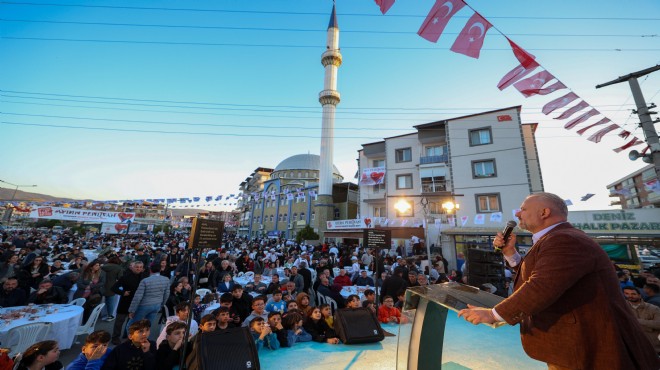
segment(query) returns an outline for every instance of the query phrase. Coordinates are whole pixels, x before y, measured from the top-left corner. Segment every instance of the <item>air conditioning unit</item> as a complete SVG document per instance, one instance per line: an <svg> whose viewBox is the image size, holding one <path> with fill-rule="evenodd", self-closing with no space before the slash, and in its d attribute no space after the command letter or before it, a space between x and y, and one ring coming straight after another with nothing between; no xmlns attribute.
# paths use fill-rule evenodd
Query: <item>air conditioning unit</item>
<svg viewBox="0 0 660 370"><path fill-rule="evenodd" d="M293 229L293 223L289 223L288 225L288 229L290 230Z"/></svg>
<svg viewBox="0 0 660 370"><path fill-rule="evenodd" d="M264 229L264 225L262 224L263 225L259 225L259 230L263 230Z"/></svg>

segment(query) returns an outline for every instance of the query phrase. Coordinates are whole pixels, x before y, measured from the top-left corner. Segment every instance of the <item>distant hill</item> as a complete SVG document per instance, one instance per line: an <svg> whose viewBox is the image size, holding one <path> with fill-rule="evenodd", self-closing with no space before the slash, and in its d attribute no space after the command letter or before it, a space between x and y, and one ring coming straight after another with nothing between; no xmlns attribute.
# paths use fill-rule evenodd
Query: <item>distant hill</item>
<svg viewBox="0 0 660 370"><path fill-rule="evenodd" d="M57 202L84 201L86 200L68 198L56 197L48 195L36 193L27 192L18 190L14 199L14 201L39 202ZM15 189L4 188L0 187L0 202L10 201L15 190Z"/></svg>
<svg viewBox="0 0 660 370"><path fill-rule="evenodd" d="M26 192L18 190L14 199L15 202L25 201L26 202L79 202L92 201L90 200L77 199L57 197L36 193ZM168 212L175 216L193 216L203 212L208 212L203 209L178 209L169 208ZM0 203L11 201L14 190L0 187Z"/></svg>

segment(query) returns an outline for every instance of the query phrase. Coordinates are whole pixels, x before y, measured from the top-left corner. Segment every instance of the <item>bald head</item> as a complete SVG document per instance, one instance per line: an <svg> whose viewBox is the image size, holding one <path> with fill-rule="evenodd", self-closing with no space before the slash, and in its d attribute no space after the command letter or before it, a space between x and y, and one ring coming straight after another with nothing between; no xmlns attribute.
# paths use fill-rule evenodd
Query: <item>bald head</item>
<svg viewBox="0 0 660 370"><path fill-rule="evenodd" d="M562 199L555 194L547 193L536 193L527 197L521 206L521 208L516 214L520 221L520 227L529 231L535 233L555 224L567 221L568 210L566 205Z"/></svg>

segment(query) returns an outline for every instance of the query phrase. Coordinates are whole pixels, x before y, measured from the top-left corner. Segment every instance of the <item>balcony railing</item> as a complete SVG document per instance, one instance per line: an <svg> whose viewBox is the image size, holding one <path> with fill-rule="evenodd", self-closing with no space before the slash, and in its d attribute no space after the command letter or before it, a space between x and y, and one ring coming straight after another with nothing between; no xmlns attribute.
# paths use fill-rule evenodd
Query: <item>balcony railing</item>
<svg viewBox="0 0 660 370"><path fill-rule="evenodd" d="M447 163L448 161L448 157L447 153L442 155L430 156L426 156L420 157L420 164L424 164L443 163Z"/></svg>
<svg viewBox="0 0 660 370"><path fill-rule="evenodd" d="M446 182L435 182L437 183L426 184L422 184L422 193L431 193L446 192L447 190L447 186Z"/></svg>

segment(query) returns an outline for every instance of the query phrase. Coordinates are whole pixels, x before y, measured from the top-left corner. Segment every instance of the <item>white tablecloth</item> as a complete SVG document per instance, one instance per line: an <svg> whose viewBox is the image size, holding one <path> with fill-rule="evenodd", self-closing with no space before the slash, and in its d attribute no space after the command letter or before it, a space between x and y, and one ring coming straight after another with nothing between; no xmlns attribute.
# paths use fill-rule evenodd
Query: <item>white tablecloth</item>
<svg viewBox="0 0 660 370"><path fill-rule="evenodd" d="M32 321L28 319L29 315L19 319L13 320L6 325L4 320L0 320L0 342L3 347L8 348L18 343L18 339L15 335L9 336L9 331L13 328L30 323L41 322L51 322L52 326L48 334L39 340L56 340L59 344L59 348L63 350L71 348L78 327L82 324L83 308L75 305L55 305L52 307L57 308L57 312L50 314L45 314L45 309L41 309L37 314L38 318ZM15 307L0 309L0 313L6 313L13 310L24 308L24 307Z"/></svg>
<svg viewBox="0 0 660 370"><path fill-rule="evenodd" d="M244 287L249 283L255 282L253 278L249 278L245 276L240 276L242 277L234 277L233 280L235 283L239 284L243 287ZM269 285L271 281L271 277L262 276L261 282L267 285Z"/></svg>
<svg viewBox="0 0 660 370"><path fill-rule="evenodd" d="M374 287L364 286L344 286L340 292L341 296L347 299L350 295L354 294L358 295L361 301L364 301L366 298L363 293L366 289L370 289L374 290L375 288Z"/></svg>

